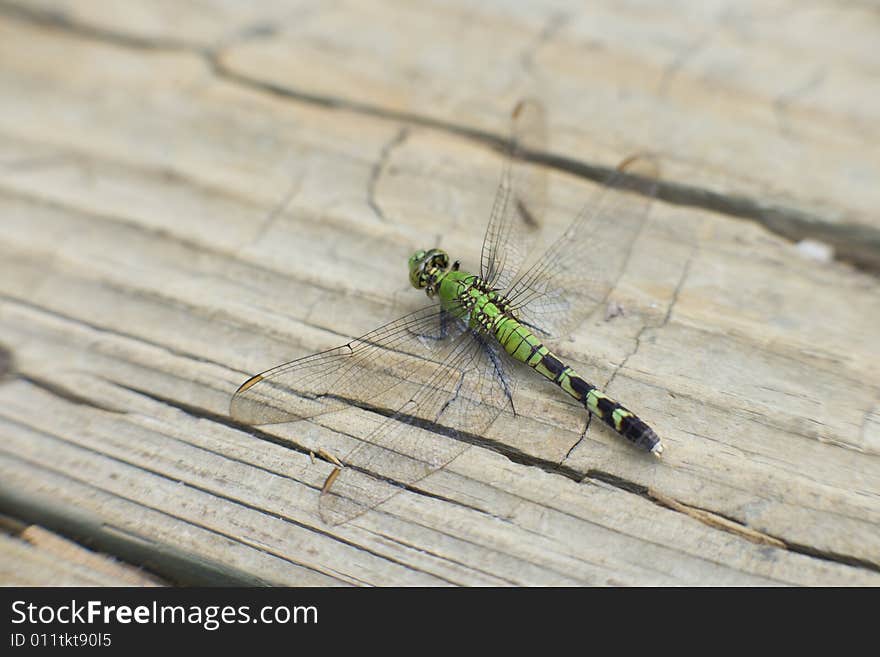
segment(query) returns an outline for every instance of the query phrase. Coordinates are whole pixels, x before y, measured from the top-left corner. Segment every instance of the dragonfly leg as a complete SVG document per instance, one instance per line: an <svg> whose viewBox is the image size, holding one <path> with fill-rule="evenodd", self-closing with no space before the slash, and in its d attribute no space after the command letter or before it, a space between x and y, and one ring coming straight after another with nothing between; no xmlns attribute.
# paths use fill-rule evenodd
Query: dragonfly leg
<svg viewBox="0 0 880 657"><path fill-rule="evenodd" d="M345 467L343 463L334 455L328 452L322 448L318 448L317 455L326 460L334 464L339 468Z"/></svg>
<svg viewBox="0 0 880 657"><path fill-rule="evenodd" d="M435 326L429 327L419 327L423 330L415 331L410 331L416 336L427 346L447 339L451 333L450 326L451 315L446 312L441 312Z"/></svg>
<svg viewBox="0 0 880 657"><path fill-rule="evenodd" d="M328 492L339 475L342 469L341 467L335 467L328 476L323 485L321 491L322 495Z"/></svg>
<svg viewBox="0 0 880 657"><path fill-rule="evenodd" d="M322 485L322 494L326 493L332 486L334 482L339 475L341 470L345 468L344 464L334 455L319 447L317 454L318 456L333 464L335 466Z"/></svg>
<svg viewBox="0 0 880 657"><path fill-rule="evenodd" d="M504 363L496 346L497 342L490 343L484 336L475 331L474 334L475 338L480 344L485 353L492 365L501 385L506 399L512 413L515 417L517 415L513 400L513 391L512 382L508 373L504 367Z"/></svg>

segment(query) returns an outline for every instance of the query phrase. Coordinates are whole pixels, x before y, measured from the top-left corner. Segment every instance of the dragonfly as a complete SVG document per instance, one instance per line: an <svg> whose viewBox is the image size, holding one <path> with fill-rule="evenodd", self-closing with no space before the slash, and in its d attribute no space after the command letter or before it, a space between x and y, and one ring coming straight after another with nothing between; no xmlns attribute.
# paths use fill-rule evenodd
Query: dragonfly
<svg viewBox="0 0 880 657"><path fill-rule="evenodd" d="M656 432L636 414L586 380L544 344L567 335L606 302L621 275L643 224L658 182L658 166L652 155L628 157L606 178L597 198L586 204L559 238L539 258L528 258L547 207L547 167L536 160L546 151L546 116L540 101L524 98L513 108L503 167L482 244L479 273L469 273L440 248L418 249L408 260L409 282L432 300L430 304L340 346L285 363L249 377L231 397L230 416L246 424L261 425L311 418L354 406L374 412L375 424L337 464L319 494L320 517L333 526L352 520L448 465L485 433L502 412L516 415L515 390L523 365L553 383L636 448L659 456L664 448Z"/></svg>

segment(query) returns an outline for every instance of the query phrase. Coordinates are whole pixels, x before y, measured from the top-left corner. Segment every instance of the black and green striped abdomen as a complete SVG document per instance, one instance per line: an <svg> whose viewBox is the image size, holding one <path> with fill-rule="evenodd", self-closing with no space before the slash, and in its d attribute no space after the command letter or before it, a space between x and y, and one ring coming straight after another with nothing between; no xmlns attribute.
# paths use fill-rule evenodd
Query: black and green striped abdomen
<svg viewBox="0 0 880 657"><path fill-rule="evenodd" d="M583 379L571 367L567 366L549 351L530 330L511 317L499 317L495 325L495 335L508 354L530 366L543 376L552 381L570 395L582 403L589 412L598 417L629 441L640 448L658 455L663 450L659 438L653 430L636 415Z"/></svg>
<svg viewBox="0 0 880 657"><path fill-rule="evenodd" d="M601 419L635 446L659 455L663 448L657 435L648 425L633 413L586 381L571 368L566 366L547 349L528 327L516 320L508 311L509 303L505 297L489 287L474 275L451 269L441 280L438 290L443 305L457 313L466 313L472 328L493 333L508 354L531 367L583 404L588 411Z"/></svg>

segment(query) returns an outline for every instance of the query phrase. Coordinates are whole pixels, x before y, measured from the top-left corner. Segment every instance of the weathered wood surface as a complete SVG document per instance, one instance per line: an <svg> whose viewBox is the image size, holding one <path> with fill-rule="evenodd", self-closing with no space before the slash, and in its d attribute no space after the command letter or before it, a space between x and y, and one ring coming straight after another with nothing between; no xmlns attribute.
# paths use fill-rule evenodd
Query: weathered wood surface
<svg viewBox="0 0 880 657"><path fill-rule="evenodd" d="M114 11L105 3L1 1L0 23L0 342L10 355L0 391L0 512L47 527L172 580L284 584L880 584L880 283L872 272L803 258L787 238L817 237L834 243L842 259L870 267L880 262L877 173L878 90L876 9L827 3L629 5L534 4L312 3L231 4L129 3ZM436 242L474 266L500 163L494 146L516 97L537 93L548 107L556 165L548 235L559 231L605 168L637 150L660 152L667 182L613 298L625 312L610 319L600 312L557 350L656 427L668 448L661 462L636 454L597 422L580 441L583 417L540 380L522 382L519 421L500 419L486 437L446 468L350 524L328 528L317 514L317 495L331 467L308 451L346 452L369 421L361 412L251 431L227 420L229 396L247 375L290 358L336 345L424 302L406 287L403 262L413 249ZM57 562L41 582L82 581ZM0 559L31 559L10 536Z"/></svg>
<svg viewBox="0 0 880 657"><path fill-rule="evenodd" d="M0 579L5 585L26 586L40 586L50 582L58 586L159 586L162 581L129 565L84 548L77 544L37 526L25 526L0 516L0 574Z"/></svg>

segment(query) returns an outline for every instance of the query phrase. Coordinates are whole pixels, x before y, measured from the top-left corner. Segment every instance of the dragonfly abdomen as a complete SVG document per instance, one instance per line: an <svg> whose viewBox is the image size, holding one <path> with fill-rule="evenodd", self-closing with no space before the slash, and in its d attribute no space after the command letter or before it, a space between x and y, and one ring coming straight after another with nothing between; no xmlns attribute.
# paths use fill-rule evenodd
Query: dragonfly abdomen
<svg viewBox="0 0 880 657"><path fill-rule="evenodd" d="M663 448L656 433L642 420L628 409L587 382L571 368L558 359L527 326L518 321L510 312L508 300L477 277L460 271L450 271L440 280L440 298L446 305L466 315L471 327L492 333L510 356L525 363L583 404L588 411L602 420L635 446L659 455Z"/></svg>
<svg viewBox="0 0 880 657"><path fill-rule="evenodd" d="M559 359L527 328L511 317L505 317L496 322L496 337L508 353L513 357L525 363L546 378L553 382L574 398L583 404L588 411L599 418L637 447L658 454L663 450L658 436L646 423L628 409L596 388Z"/></svg>

